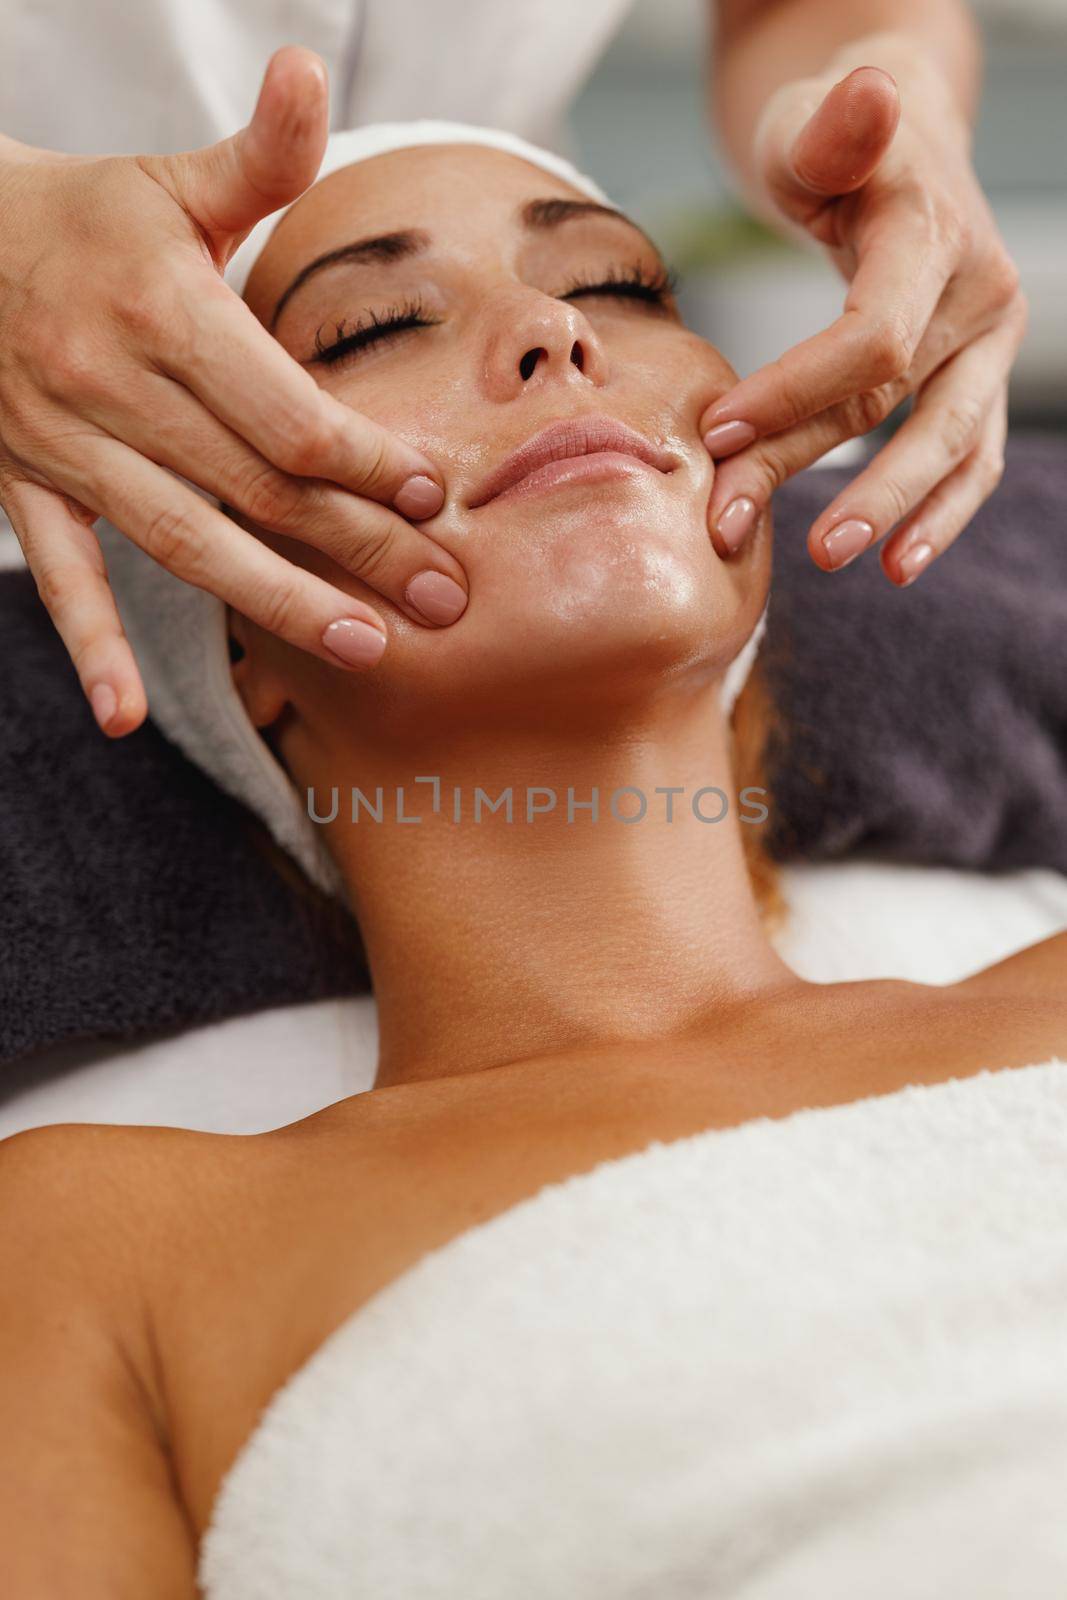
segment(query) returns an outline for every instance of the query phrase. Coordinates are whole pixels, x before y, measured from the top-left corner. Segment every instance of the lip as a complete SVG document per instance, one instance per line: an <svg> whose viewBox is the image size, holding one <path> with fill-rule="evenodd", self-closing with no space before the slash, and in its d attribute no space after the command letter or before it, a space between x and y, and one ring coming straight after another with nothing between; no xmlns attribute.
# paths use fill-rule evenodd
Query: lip
<svg viewBox="0 0 1067 1600"><path fill-rule="evenodd" d="M476 509L522 485L532 491L564 483L633 469L635 461L667 475L679 465L675 457L618 420L596 414L563 418L529 438L473 490L467 507ZM590 458L587 469L580 466L585 458Z"/></svg>

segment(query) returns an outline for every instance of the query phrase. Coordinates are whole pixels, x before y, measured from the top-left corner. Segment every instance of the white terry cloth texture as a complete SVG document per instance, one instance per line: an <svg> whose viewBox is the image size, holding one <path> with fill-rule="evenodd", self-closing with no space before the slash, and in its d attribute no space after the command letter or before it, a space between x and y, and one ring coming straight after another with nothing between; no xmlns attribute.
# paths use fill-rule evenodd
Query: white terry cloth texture
<svg viewBox="0 0 1067 1600"><path fill-rule="evenodd" d="M401 1594L405 1600L716 1600L937 1600L966 1595L969 1600L1060 1600L1067 1591L1067 1064L1058 1059L653 1145L545 1189L426 1256L349 1318L274 1397L223 1484L200 1555L205 1600L351 1600Z"/></svg>
<svg viewBox="0 0 1067 1600"><path fill-rule="evenodd" d="M151 716L167 737L226 791L243 802L266 823L277 842L295 858L310 879L329 893L344 899L343 884L299 793L249 719L232 682L226 634L226 609L220 599L173 576L105 520L97 528L120 613L144 680ZM598 201L607 201L599 186L563 158L502 130L430 120L360 127L331 134L318 176L319 180L344 167L392 151L429 144L472 143L506 151L561 178ZM226 280L240 293L254 262L288 206L257 224L227 267ZM721 693L728 713L750 671L765 628L765 613L736 660L729 666Z"/></svg>

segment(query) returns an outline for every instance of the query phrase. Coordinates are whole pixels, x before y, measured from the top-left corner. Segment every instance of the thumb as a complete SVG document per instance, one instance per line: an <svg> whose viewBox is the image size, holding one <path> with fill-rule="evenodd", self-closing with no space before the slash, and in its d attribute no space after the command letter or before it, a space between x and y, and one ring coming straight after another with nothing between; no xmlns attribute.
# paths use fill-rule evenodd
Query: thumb
<svg viewBox="0 0 1067 1600"><path fill-rule="evenodd" d="M886 72L876 67L860 67L832 87L796 132L783 121L765 147L765 176L773 196L789 215L806 224L830 199L855 191L868 181L889 149L899 123L901 108L896 81Z"/></svg>
<svg viewBox="0 0 1067 1600"><path fill-rule="evenodd" d="M289 45L275 52L267 66L255 109L248 125L227 139L202 149L144 162L165 185L207 237L217 258L224 259L235 236L243 236L263 217L295 200L313 183L322 160L328 136L328 79L323 61L310 50Z"/></svg>

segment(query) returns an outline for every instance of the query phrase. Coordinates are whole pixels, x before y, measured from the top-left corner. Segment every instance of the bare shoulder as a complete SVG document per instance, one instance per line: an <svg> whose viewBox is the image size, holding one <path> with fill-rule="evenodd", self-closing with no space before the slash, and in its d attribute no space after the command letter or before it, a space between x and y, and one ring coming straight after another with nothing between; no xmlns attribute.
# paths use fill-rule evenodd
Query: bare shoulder
<svg viewBox="0 0 1067 1600"><path fill-rule="evenodd" d="M60 1281L69 1288L77 1282L98 1301L108 1300L117 1307L123 1295L132 1292L146 1248L159 1243L158 1232L177 1200L175 1181L183 1174L186 1193L195 1193L200 1176L218 1164L210 1158L218 1141L215 1137L178 1129L62 1123L21 1133L0 1141L0 1263L12 1269L45 1261L62 1270ZM48 1286L40 1272L41 1292L47 1294Z"/></svg>
<svg viewBox="0 0 1067 1600"><path fill-rule="evenodd" d="M20 1134L0 1142L0 1415L0 1537L12 1600L46 1593L92 1600L122 1592L151 1593L163 1600L191 1600L195 1593L194 1554L183 1508L174 1493L164 1423L153 1384L151 1338L143 1312L141 1223L150 1212L151 1173L164 1144L145 1130L67 1125Z"/></svg>
<svg viewBox="0 0 1067 1600"><path fill-rule="evenodd" d="M0 1142L0 1299L33 1306L41 1320L58 1315L58 1306L81 1310L107 1332L142 1389L157 1433L167 1433L159 1357L171 1311L198 1259L211 1263L224 1258L223 1239L240 1255L242 1224L253 1218L269 1227L270 1205L249 1205L250 1196L272 1194L271 1172L284 1152L286 1142L262 1136L223 1136L173 1128L64 1124L22 1133Z"/></svg>
<svg viewBox="0 0 1067 1600"><path fill-rule="evenodd" d="M86 1125L67 1124L21 1132L0 1142L0 1279L9 1283L11 1272L32 1272L43 1296L49 1291L44 1275L33 1264L64 1265L63 1284L78 1279L95 1294L102 1294L132 1234L132 1203L135 1197L134 1158L140 1147L139 1130Z"/></svg>
<svg viewBox="0 0 1067 1600"><path fill-rule="evenodd" d="M1067 929L1058 934L1026 948L975 974L955 987L976 996L1031 998L1036 1001L1044 999L1053 1004L1061 1003L1067 1008Z"/></svg>

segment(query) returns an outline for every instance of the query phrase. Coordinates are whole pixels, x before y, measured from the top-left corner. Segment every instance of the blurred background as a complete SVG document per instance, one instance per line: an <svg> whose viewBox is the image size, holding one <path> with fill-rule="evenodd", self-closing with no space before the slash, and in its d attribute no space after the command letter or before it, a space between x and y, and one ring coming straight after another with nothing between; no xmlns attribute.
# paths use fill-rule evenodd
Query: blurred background
<svg viewBox="0 0 1067 1600"><path fill-rule="evenodd" d="M688 323L720 347L743 375L829 322L841 310L844 283L819 255L788 244L744 215L707 114L704 65L708 51L706 7L697 0L639 0L572 111L571 154L653 235L682 277L681 304ZM1030 299L1030 326L1011 382L1012 422L1042 427L1067 425L1067 0L978 0L973 6L985 40L985 86L975 148L976 167Z"/></svg>

